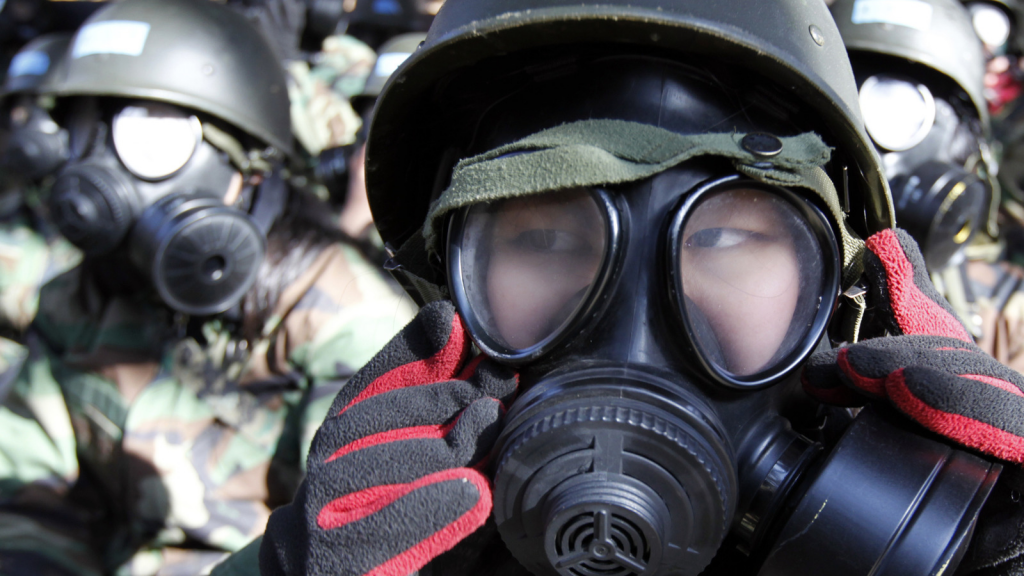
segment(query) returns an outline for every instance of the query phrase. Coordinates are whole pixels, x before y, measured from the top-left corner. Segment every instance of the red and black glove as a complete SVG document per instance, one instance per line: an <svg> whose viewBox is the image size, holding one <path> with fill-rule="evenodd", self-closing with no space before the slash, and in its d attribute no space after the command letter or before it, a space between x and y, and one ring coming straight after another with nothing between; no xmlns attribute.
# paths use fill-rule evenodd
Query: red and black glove
<svg viewBox="0 0 1024 576"><path fill-rule="evenodd" d="M901 230L883 230L866 241L865 273L871 286L868 295L869 310L891 336L866 340L838 349L813 355L803 374L804 389L822 402L851 406L864 403L865 398L886 399L901 412L935 433L999 459L1017 463L1024 463L1024 376L1003 365L977 347L946 301L939 295L929 279L918 246L906 232Z"/></svg>
<svg viewBox="0 0 1024 576"><path fill-rule="evenodd" d="M481 357L471 358L471 342L450 301L431 303L352 379L336 398L330 412L313 440L308 461L308 474L292 504L275 510L270 519L260 551L261 575L409 576L480 528L489 517L492 506L490 480L479 470L497 437L505 405L512 400L518 383L515 372Z"/></svg>

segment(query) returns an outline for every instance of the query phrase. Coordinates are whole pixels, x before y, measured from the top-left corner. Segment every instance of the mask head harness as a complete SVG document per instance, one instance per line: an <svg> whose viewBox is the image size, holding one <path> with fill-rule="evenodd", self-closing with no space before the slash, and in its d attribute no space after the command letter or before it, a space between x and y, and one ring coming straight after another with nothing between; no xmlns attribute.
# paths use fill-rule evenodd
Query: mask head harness
<svg viewBox="0 0 1024 576"><path fill-rule="evenodd" d="M287 196L286 185L277 173L261 176L269 166L258 154L245 154L239 141L213 123L177 106L144 101L107 101L112 105L105 109L96 98L75 99L68 114L72 159L56 178L51 196L51 213L62 234L91 257L102 257L124 251L134 266L148 278L167 306L185 314L206 315L223 312L235 305L254 282L265 251L265 235L284 208Z"/></svg>
<svg viewBox="0 0 1024 576"><path fill-rule="evenodd" d="M475 342L488 356L519 366L525 391L510 408L494 452L495 519L509 549L533 573L553 576L699 574L727 539L764 561L765 570L800 572L814 560L794 558L788 543L798 541L803 553L835 559L834 543L858 536L856 562L835 571L843 576L898 558L889 574L906 573L904 558L916 557L912 572L929 570L955 560L973 518L997 475L996 466L930 441L901 441L906 434L865 413L840 440L841 447L822 459L824 446L794 431L784 415L799 386L797 369L814 349L829 345L823 337L840 291L859 279L862 241L847 225L842 201L826 171L832 150L812 131L785 137L743 128L752 120L737 121L735 131L679 132L666 128L674 102L686 102L683 112L699 110L703 87L654 65L654 95L643 92L643 62L624 67L631 94L654 105L655 122L626 119L581 119L543 129L458 162L447 187L432 205L422 233L426 251L447 256L449 290ZM826 533L815 526L815 517L788 512L834 505L830 492L852 490L850 469L883 481L859 487L857 498L827 512L835 521ZM896 461L910 463L898 470L863 455L880 436L897 448ZM947 457L971 471L965 490L948 490ZM840 519L884 504L887 513L846 525ZM941 522L907 527L904 519L925 513L946 515ZM954 534L938 535L938 524L966 527ZM536 110L527 99L504 110ZM713 126L730 113L699 120ZM507 125L532 121L511 113ZM615 84L607 65L601 82ZM626 99L619 109L643 110ZM776 540L786 530L800 538Z"/></svg>

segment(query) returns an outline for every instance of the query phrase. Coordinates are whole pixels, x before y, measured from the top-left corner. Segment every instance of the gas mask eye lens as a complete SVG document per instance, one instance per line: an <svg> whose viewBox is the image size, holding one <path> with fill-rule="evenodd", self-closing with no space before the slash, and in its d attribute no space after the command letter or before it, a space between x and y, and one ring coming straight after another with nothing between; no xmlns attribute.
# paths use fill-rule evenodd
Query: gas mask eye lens
<svg viewBox="0 0 1024 576"><path fill-rule="evenodd" d="M904 151L916 146L925 138L935 121L935 103L932 94L924 85L906 80L884 75L876 75L868 78L862 85L859 93L860 103L868 133L877 145L889 151Z"/></svg>
<svg viewBox="0 0 1024 576"><path fill-rule="evenodd" d="M800 209L776 190L760 189L756 183L733 182L703 190L685 204L677 217L675 248L676 283L681 315L692 343L705 363L711 365L713 372L740 379L776 370L806 344L828 284L826 259L835 252L824 246L818 232L825 225L819 218L817 228L808 220L814 210Z"/></svg>
<svg viewBox="0 0 1024 576"><path fill-rule="evenodd" d="M586 302L605 265L609 248L609 212L590 190L576 190L499 201L474 206L467 210L454 238L456 253L452 260L456 267L452 274L456 297L475 335L501 354L512 356L542 347L564 332Z"/></svg>
<svg viewBox="0 0 1024 576"><path fill-rule="evenodd" d="M978 2L967 5L971 14L973 27L980 40L991 50L996 50L1002 47L1008 41L1011 31L1011 23L1007 14L1002 10L988 3Z"/></svg>
<svg viewBox="0 0 1024 576"><path fill-rule="evenodd" d="M135 175L141 178L153 180L167 177L182 168L192 156L202 138L202 127L198 118L172 106L159 104L148 103L140 105L125 106L114 118L112 124L112 132L115 149L124 166Z"/></svg>

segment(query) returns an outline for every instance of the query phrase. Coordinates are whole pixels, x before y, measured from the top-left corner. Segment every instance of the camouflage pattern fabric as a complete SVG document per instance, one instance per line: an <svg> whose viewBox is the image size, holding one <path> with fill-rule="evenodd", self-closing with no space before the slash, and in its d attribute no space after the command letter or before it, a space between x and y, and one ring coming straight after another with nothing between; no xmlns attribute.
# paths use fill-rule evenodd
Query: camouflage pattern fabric
<svg viewBox="0 0 1024 576"><path fill-rule="evenodd" d="M933 274L932 279L938 290L944 295L981 348L1002 363L1020 372L1024 372L1024 268L1002 258L1002 245L995 243L974 245L968 248L966 260L957 266L951 266L941 272Z"/></svg>
<svg viewBox="0 0 1024 576"><path fill-rule="evenodd" d="M303 61L291 61L286 64L289 80L289 94L293 132L301 144L310 155L317 156L323 149L347 145L353 143L362 123L349 102L350 98L362 90L375 62L376 54L369 46L350 36L331 36L324 40L321 51L314 57L312 66Z"/></svg>
<svg viewBox="0 0 1024 576"><path fill-rule="evenodd" d="M322 252L301 278L284 291L262 338L250 346L232 336L222 324L213 320L202 327L202 342L182 335L171 312L140 294L102 299L82 266L65 273L44 286L38 318L28 338L27 356L10 380L9 393L0 408L0 574L149 575L200 575L262 533L271 508L289 501L302 476L309 442L340 387L413 316L412 303L389 288L379 272L349 246L335 245Z"/></svg>
<svg viewBox="0 0 1024 576"><path fill-rule="evenodd" d="M55 276L77 265L81 259L81 252L47 225L44 219L36 216L34 208L25 202L34 196L15 190L0 194L0 329L19 333L25 330L35 315L38 305L38 294L41 286Z"/></svg>

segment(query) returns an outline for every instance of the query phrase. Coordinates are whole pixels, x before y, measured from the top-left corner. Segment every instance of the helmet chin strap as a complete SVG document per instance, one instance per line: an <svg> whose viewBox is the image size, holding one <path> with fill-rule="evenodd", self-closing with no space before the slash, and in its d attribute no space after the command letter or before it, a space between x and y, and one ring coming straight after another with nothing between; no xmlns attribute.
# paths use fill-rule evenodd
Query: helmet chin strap
<svg viewBox="0 0 1024 576"><path fill-rule="evenodd" d="M250 216L253 222L262 233L266 236L272 226L284 212L287 202L288 193L287 186L279 171L274 171L267 176L257 189Z"/></svg>

